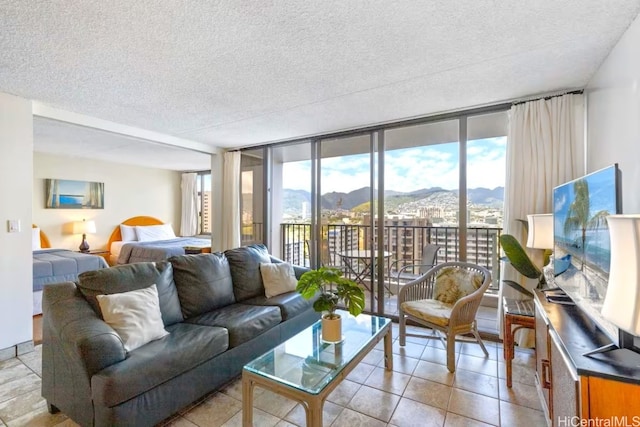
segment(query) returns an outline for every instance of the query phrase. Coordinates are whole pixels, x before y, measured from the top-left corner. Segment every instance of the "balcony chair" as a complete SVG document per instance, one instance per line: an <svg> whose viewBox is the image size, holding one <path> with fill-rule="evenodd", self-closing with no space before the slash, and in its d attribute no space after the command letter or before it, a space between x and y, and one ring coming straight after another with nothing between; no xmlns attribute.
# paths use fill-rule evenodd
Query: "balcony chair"
<svg viewBox="0 0 640 427"><path fill-rule="evenodd" d="M398 260L393 262L389 270L390 272L395 270L394 265L396 266L401 262L411 262L411 264L406 264L399 268L395 274L395 280L396 281L398 293L402 285L401 280L405 283L416 279L423 274L436 265L436 258L441 246L436 244L426 244L422 250L422 259Z"/></svg>
<svg viewBox="0 0 640 427"><path fill-rule="evenodd" d="M326 267L336 268L344 272L347 270L345 265L341 261L340 257L333 251L331 250L328 239L322 239L320 243L320 262L319 266ZM311 240L305 240L305 244L307 252L307 254L311 254Z"/></svg>
<svg viewBox="0 0 640 427"><path fill-rule="evenodd" d="M491 273L485 268L471 263L461 262L448 262L437 265L415 280L406 284L400 291L398 297L399 329L400 345L405 346L407 336L420 337L430 339L439 339L447 350L447 367L450 372L455 372L455 342L477 342L487 357L488 353L477 330L476 314L484 293L491 283ZM406 333L406 323L408 319L433 330L432 335ZM456 335L472 334L473 339L456 339Z"/></svg>

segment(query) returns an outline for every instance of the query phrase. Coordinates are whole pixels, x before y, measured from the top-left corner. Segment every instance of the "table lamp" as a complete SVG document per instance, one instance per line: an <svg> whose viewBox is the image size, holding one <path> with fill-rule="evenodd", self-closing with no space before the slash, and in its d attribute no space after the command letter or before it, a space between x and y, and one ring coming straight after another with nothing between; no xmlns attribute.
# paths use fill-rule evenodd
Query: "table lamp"
<svg viewBox="0 0 640 427"><path fill-rule="evenodd" d="M89 221L82 220L73 222L73 234L82 234L82 242L79 247L80 252L86 253L89 252L89 245L86 239L86 234L89 233L93 234L96 233L96 227L95 222L91 220Z"/></svg>
<svg viewBox="0 0 640 427"><path fill-rule="evenodd" d="M619 349L634 349L634 336L640 336L640 215L612 215L607 217L610 239L611 254L610 269L606 293L601 313L603 317L619 328L619 341L584 354L589 355ZM637 366L640 359L640 355L629 350L624 358Z"/></svg>
<svg viewBox="0 0 640 427"><path fill-rule="evenodd" d="M527 215L528 225L528 237L526 246L530 248L537 249L552 250L554 246L553 223L553 214L532 214ZM549 255L549 262L542 268L544 279L549 286L553 281L554 276L553 263L553 257Z"/></svg>

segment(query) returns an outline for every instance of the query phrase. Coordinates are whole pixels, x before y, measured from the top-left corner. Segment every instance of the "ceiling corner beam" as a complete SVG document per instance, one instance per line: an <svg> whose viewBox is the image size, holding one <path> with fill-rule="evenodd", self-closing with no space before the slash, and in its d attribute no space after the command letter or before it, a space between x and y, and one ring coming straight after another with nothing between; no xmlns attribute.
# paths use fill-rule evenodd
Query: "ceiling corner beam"
<svg viewBox="0 0 640 427"><path fill-rule="evenodd" d="M37 101L32 101L32 111L33 115L49 119L95 129L144 140L154 143L183 148L208 154L219 154L223 151L219 148L203 143L173 136L161 133L105 120L77 113L67 111L52 107Z"/></svg>

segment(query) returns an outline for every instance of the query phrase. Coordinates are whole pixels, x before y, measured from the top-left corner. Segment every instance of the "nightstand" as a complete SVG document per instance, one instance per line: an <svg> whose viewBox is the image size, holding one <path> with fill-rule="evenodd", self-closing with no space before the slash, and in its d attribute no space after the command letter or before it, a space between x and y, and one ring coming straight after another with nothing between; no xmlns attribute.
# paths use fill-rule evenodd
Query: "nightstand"
<svg viewBox="0 0 640 427"><path fill-rule="evenodd" d="M185 254L196 254L207 253L211 253L211 247L209 246L184 246Z"/></svg>

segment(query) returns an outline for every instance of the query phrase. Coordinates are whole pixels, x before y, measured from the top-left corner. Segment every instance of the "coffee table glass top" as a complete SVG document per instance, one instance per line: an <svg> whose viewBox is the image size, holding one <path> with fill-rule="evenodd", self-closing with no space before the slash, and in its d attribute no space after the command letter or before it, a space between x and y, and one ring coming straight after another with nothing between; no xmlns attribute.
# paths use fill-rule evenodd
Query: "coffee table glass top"
<svg viewBox="0 0 640 427"><path fill-rule="evenodd" d="M244 369L311 394L318 394L328 384L369 344L378 337L384 334L386 327L390 325L390 319L362 314L355 318L344 311L339 311L342 317L342 330L343 340L338 343L329 343L321 340L321 321L318 322L246 365Z"/></svg>

